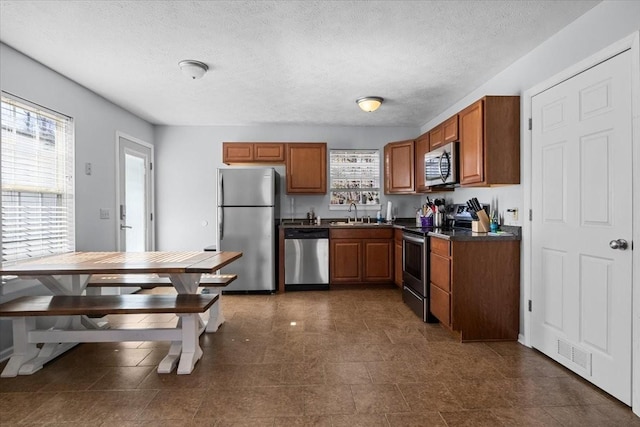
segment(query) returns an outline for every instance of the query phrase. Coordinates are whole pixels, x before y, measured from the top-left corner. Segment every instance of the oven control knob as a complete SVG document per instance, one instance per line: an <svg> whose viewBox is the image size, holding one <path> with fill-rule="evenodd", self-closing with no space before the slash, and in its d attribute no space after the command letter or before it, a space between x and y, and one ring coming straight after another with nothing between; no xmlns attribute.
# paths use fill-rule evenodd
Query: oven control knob
<svg viewBox="0 0 640 427"><path fill-rule="evenodd" d="M614 249L625 250L627 249L628 245L627 241L623 239L619 239L615 240L611 240L609 244L610 248Z"/></svg>

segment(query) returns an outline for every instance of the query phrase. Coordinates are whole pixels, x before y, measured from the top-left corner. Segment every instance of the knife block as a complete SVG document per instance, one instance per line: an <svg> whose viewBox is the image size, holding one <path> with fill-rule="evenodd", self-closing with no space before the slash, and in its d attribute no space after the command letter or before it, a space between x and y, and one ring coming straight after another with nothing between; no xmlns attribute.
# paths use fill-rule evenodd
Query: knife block
<svg viewBox="0 0 640 427"><path fill-rule="evenodd" d="M490 231L490 221L488 216L484 210L481 210L476 213L478 220L472 222L472 231L474 232L485 233Z"/></svg>

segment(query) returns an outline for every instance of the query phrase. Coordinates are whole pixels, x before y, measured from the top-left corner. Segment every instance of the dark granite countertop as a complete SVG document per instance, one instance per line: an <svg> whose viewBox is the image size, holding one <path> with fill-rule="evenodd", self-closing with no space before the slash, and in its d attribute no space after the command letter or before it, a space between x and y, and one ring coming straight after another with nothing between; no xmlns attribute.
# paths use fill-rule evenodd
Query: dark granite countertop
<svg viewBox="0 0 640 427"><path fill-rule="evenodd" d="M415 226L415 222L407 221L402 220L392 224L386 223L359 223L355 225L349 225L345 223L344 219L328 219L322 221L321 225L309 224L307 220L283 220L279 227L284 228L349 228L353 229L370 228L398 228L418 235L427 236L454 241L498 241L521 240L521 227L511 226L501 226L499 233L475 233L468 229L460 228L449 229L428 227L424 228Z"/></svg>

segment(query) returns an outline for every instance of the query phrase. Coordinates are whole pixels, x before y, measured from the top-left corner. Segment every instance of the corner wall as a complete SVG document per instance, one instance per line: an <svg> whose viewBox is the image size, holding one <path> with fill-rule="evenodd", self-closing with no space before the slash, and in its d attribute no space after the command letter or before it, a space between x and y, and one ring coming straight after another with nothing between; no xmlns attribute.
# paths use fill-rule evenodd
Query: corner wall
<svg viewBox="0 0 640 427"><path fill-rule="evenodd" d="M75 131L75 199L76 249L82 251L116 251L116 232L115 153L116 130L153 144L153 129L152 125L63 76L4 44L0 43L0 90L74 118ZM25 294L34 292L34 286L43 286L36 283L21 281L14 281L0 288L0 302ZM0 323L0 361L12 344L11 322L3 319ZM99 219L99 208L108 208L111 212L109 221ZM92 175L84 175L85 163L92 163Z"/></svg>

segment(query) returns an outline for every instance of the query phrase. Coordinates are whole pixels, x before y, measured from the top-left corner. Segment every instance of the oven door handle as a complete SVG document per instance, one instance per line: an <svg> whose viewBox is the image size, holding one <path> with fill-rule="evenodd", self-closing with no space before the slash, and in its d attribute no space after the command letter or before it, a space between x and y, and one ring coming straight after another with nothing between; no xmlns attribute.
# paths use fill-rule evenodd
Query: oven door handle
<svg viewBox="0 0 640 427"><path fill-rule="evenodd" d="M425 243L425 239L423 236L422 238L418 237L411 236L407 234L403 234L403 240L406 240L414 243L423 244Z"/></svg>

